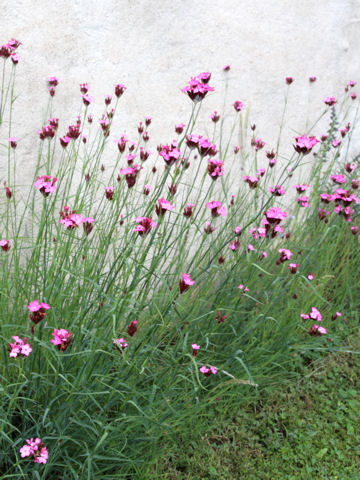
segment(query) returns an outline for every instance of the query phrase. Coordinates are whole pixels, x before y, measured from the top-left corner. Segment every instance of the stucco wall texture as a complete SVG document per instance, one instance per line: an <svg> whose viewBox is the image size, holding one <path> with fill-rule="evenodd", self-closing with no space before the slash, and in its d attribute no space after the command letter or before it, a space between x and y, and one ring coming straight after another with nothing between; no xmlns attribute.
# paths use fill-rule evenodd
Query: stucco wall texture
<svg viewBox="0 0 360 480"><path fill-rule="evenodd" d="M153 117L150 146L153 152L159 142L168 143L175 137L173 124L188 121L192 103L180 90L191 77L203 71L212 72L211 84L216 90L205 99L202 110L203 126L202 135L212 128L207 117L215 109L223 113L225 77L222 67L230 63L227 114L233 115L231 106L234 100L242 100L250 111L250 123L256 123L258 134L272 146L276 142L286 89L285 76L290 75L295 78L291 91L283 138L288 138L290 147L293 135L304 132L307 113L314 118L324 109L323 98L341 93L349 80L359 81L360 21L360 0L200 0L196 2L188 0L95 0L51 1L16 0L1 2L0 42L5 44L12 36L24 43L19 50L21 60L17 67L16 91L18 95L11 134L19 138L17 154L21 173L25 179L35 165L38 139L36 132L43 122L48 98L46 79L51 74L61 79L54 98L53 116L60 117L59 135L65 135L67 122L74 122L80 103L79 83L89 82L95 102L90 108L95 118L103 109L105 94L112 93L114 83L124 83L128 89L122 98L110 139L115 139L125 132L134 140L138 122L147 114ZM6 143L8 132L2 127L0 143ZM316 74L318 81L310 86L308 77ZM1 167L5 166L6 151L0 160Z"/></svg>

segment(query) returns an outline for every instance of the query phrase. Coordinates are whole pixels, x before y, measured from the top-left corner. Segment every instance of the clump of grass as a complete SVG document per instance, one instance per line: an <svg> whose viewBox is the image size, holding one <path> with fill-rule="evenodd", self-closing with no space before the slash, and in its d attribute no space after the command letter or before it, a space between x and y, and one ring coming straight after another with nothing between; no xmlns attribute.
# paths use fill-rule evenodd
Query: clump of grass
<svg viewBox="0 0 360 480"><path fill-rule="evenodd" d="M254 132L248 144L232 147L232 135L241 134L243 102L234 101L235 116L227 138L225 121L209 140L199 135L198 122L206 95L213 92L208 73L193 78L183 90L191 99L187 126L177 129L178 138L158 147L158 155L150 155L148 146L151 118L140 122L138 141L131 143L123 134L115 146L112 141L112 123L126 86L116 84L114 108L108 95L98 128L93 123L88 85L82 83L80 116L65 129L56 117L46 118L39 132L39 149L33 179L25 186L18 185L17 158L22 144L16 140L12 119L15 66L9 71L9 56L4 53L0 124L9 126L2 140L8 161L1 207L1 316L0 337L2 352L0 409L1 413L0 467L3 478L141 478L161 452L161 445L202 430L205 418L211 422L215 406L226 413L258 395L259 388L280 383L294 373L294 356L303 351L315 356L340 347L339 325L354 318L359 286L358 207L356 194L358 158L350 158L349 150L353 128L342 133L340 129L350 115L358 116L347 91L340 103L334 103L319 115L319 119L329 114L329 133L318 140L317 119L309 131L286 141L296 147L289 157L281 153L280 133L277 147L264 153L265 142ZM49 80L49 112L55 111L58 80L52 76ZM298 201L292 186L299 171L306 198ZM110 173L103 167L106 152L119 149ZM245 169L246 176L239 176L239 168ZM341 144L333 142L343 134Z"/></svg>

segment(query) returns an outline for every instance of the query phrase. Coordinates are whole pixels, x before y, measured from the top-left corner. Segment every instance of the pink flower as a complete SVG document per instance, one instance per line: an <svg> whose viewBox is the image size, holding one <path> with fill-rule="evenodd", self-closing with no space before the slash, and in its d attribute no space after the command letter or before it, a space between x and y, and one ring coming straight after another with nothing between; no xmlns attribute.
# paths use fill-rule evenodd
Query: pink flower
<svg viewBox="0 0 360 480"><path fill-rule="evenodd" d="M357 97L357 93L353 92L350 94L350 98L353 100L355 100Z"/></svg>
<svg viewBox="0 0 360 480"><path fill-rule="evenodd" d="M258 185L259 179L260 181L259 177L251 176L243 176L243 180L248 184L251 189L255 189Z"/></svg>
<svg viewBox="0 0 360 480"><path fill-rule="evenodd" d="M242 111L242 110L245 106L245 105L242 101L236 100L233 105L234 109L238 112Z"/></svg>
<svg viewBox="0 0 360 480"><path fill-rule="evenodd" d="M115 87L115 94L117 98L120 98L123 94L127 87L124 86L126 85L120 84L116 84Z"/></svg>
<svg viewBox="0 0 360 480"><path fill-rule="evenodd" d="M85 95L89 91L89 87L90 88L88 83L83 83L81 84L80 85L80 89L81 93Z"/></svg>
<svg viewBox="0 0 360 480"><path fill-rule="evenodd" d="M216 368L210 365L209 364L209 368L205 366L203 366L198 370L202 373L207 377L211 375L215 375L218 372Z"/></svg>
<svg viewBox="0 0 360 480"><path fill-rule="evenodd" d="M342 317L342 313L341 312L337 312L333 315L331 316L332 320L336 320L338 318Z"/></svg>
<svg viewBox="0 0 360 480"><path fill-rule="evenodd" d="M241 290L244 290L244 292L248 292L249 290L249 289L246 285L246 287L242 284L241 284L237 287Z"/></svg>
<svg viewBox="0 0 360 480"><path fill-rule="evenodd" d="M195 343L191 345L192 349L192 354L195 358L198 352L201 347Z"/></svg>
<svg viewBox="0 0 360 480"><path fill-rule="evenodd" d="M137 327L138 321L136 320L134 320L128 325L127 330L130 337L134 336L137 331Z"/></svg>
<svg viewBox="0 0 360 480"><path fill-rule="evenodd" d="M293 83L294 79L295 78L291 76L287 76L285 79L287 84L289 85Z"/></svg>
<svg viewBox="0 0 360 480"><path fill-rule="evenodd" d="M230 66L231 65L227 64L223 67L223 71L229 71L230 70Z"/></svg>
<svg viewBox="0 0 360 480"><path fill-rule="evenodd" d="M314 279L314 274L310 273L307 275L308 280L311 281Z"/></svg>
<svg viewBox="0 0 360 480"><path fill-rule="evenodd" d="M93 97L87 94L83 94L85 95L82 95L82 98L84 105L88 106L89 105L94 101Z"/></svg>
<svg viewBox="0 0 360 480"><path fill-rule="evenodd" d="M315 136L309 137L308 137L304 134L301 136L295 137L296 144L294 146L295 151L304 155L305 155L311 152L312 148L318 143L319 143L319 139L318 141Z"/></svg>
<svg viewBox="0 0 360 480"><path fill-rule="evenodd" d="M269 193L271 193L276 196L281 196L285 195L286 191L284 189L281 185L277 185L273 188L274 187L269 187Z"/></svg>
<svg viewBox="0 0 360 480"><path fill-rule="evenodd" d="M105 96L105 100L104 100L106 105L110 105L112 99L112 95L109 95L109 94Z"/></svg>
<svg viewBox="0 0 360 480"><path fill-rule="evenodd" d="M3 239L1 240L0 241L0 248L5 252L9 251L10 249L10 241L8 240Z"/></svg>
<svg viewBox="0 0 360 480"><path fill-rule="evenodd" d="M181 153L179 149L177 147L178 144L176 140L172 140L174 141L169 145L162 146L162 148L160 152L159 153L160 157L161 155L168 166L172 166L180 157Z"/></svg>
<svg viewBox="0 0 360 480"><path fill-rule="evenodd" d="M152 153L150 150L146 150L146 151L142 148L144 147L140 147L140 160L142 161L146 161Z"/></svg>
<svg viewBox="0 0 360 480"><path fill-rule="evenodd" d="M229 248L233 251L235 251L239 249L240 247L240 240L237 238L235 238L235 240L230 242Z"/></svg>
<svg viewBox="0 0 360 480"><path fill-rule="evenodd" d="M12 336L12 338L16 341L13 343L9 343L9 346L11 350L9 356L15 358L19 355L22 356L29 356L29 355L32 351L31 345L25 342L27 342L27 338L25 336L24 340L22 340L17 336Z"/></svg>
<svg viewBox="0 0 360 480"><path fill-rule="evenodd" d="M346 183L347 180L345 176L341 174L337 174L339 175L331 175L330 179L334 181L333 182L338 184L342 184Z"/></svg>
<svg viewBox="0 0 360 480"><path fill-rule="evenodd" d="M59 81L59 79L55 76L49 76L48 79L48 85L56 87L58 85Z"/></svg>
<svg viewBox="0 0 360 480"><path fill-rule="evenodd" d="M206 222L205 225L204 229L205 233L209 234L213 233L214 230L216 230L216 227L212 226L211 223L212 222Z"/></svg>
<svg viewBox="0 0 360 480"><path fill-rule="evenodd" d="M147 197L149 194L153 189L153 187L151 185L147 184L145 184L143 190L143 192Z"/></svg>
<svg viewBox="0 0 360 480"><path fill-rule="evenodd" d="M135 163L132 167L128 167L120 170L120 174L125 176L128 188L132 188L135 185L137 177L141 169L143 168L136 164Z"/></svg>
<svg viewBox="0 0 360 480"><path fill-rule="evenodd" d="M180 292L181 294L187 291L190 287L191 285L192 287L195 283L187 273L182 273L182 277L179 282Z"/></svg>
<svg viewBox="0 0 360 480"><path fill-rule="evenodd" d="M175 124L175 131L177 134L181 134L183 131L186 125L187 124L181 123L177 124Z"/></svg>
<svg viewBox="0 0 360 480"><path fill-rule="evenodd" d="M213 217L217 217L219 216L226 217L227 214L226 211L225 207L223 207L221 202L217 201L212 201L207 203L207 208L211 209L211 213Z"/></svg>
<svg viewBox="0 0 360 480"><path fill-rule="evenodd" d="M15 149L17 146L17 138L15 137L10 137L8 140L10 144L11 148Z"/></svg>
<svg viewBox="0 0 360 480"><path fill-rule="evenodd" d="M309 334L313 336L317 336L326 335L327 333L327 329L316 324L314 324L309 330Z"/></svg>
<svg viewBox="0 0 360 480"><path fill-rule="evenodd" d="M213 113L209 115L209 118L215 123L219 122L220 116L217 111L214 111Z"/></svg>
<svg viewBox="0 0 360 480"><path fill-rule="evenodd" d="M309 82L312 83L314 83L317 79L317 77L315 76L310 76L309 78Z"/></svg>
<svg viewBox="0 0 360 480"><path fill-rule="evenodd" d="M308 197L306 196L302 196L297 199L297 203L302 207L306 207L305 208L309 206L308 199Z"/></svg>
<svg viewBox="0 0 360 480"><path fill-rule="evenodd" d="M41 177L37 177L37 181L33 184L45 197L49 196L50 193L54 193L56 190L56 186L55 184L57 180L57 178L46 175L42 175Z"/></svg>
<svg viewBox="0 0 360 480"><path fill-rule="evenodd" d="M120 339L115 339L113 342L114 345L115 343L116 348L121 352L127 348L128 347L128 343L126 342L124 338L118 338Z"/></svg>
<svg viewBox="0 0 360 480"><path fill-rule="evenodd" d="M108 186L110 187L105 187L105 195L108 200L112 200L113 198L114 191L114 187L112 186Z"/></svg>
<svg viewBox="0 0 360 480"><path fill-rule="evenodd" d="M42 442L40 438L35 439L31 438L26 440L26 444L20 448L20 454L22 458L30 457L35 463L39 463L46 464L48 459L48 451Z"/></svg>
<svg viewBox="0 0 360 480"><path fill-rule="evenodd" d="M191 217L193 213L192 209L193 209L194 206L195 208L195 204L189 203L187 203L184 209L183 214L186 217Z"/></svg>
<svg viewBox="0 0 360 480"><path fill-rule="evenodd" d="M61 218L60 223L64 225L67 229L71 230L79 227L82 223L87 234L88 234L92 231L93 227L92 225L95 220L89 217L84 217L80 214L78 214L74 211L70 212L69 206L64 206L64 212L61 211L60 214Z"/></svg>
<svg viewBox="0 0 360 480"><path fill-rule="evenodd" d="M53 333L52 334L54 338L54 339L50 340L53 345L57 346L58 350L63 351L65 351L73 340L73 334L69 332L65 329L54 329Z"/></svg>
<svg viewBox="0 0 360 480"><path fill-rule="evenodd" d="M279 260L282 263L286 261L290 260L293 254L290 250L281 248L283 249L279 249L278 252L281 254Z"/></svg>
<svg viewBox="0 0 360 480"><path fill-rule="evenodd" d="M171 211L175 208L169 201L164 198L160 198L159 200L158 198L158 203L156 204L155 211L158 216L165 216L163 215L167 212L165 211Z"/></svg>
<svg viewBox="0 0 360 480"><path fill-rule="evenodd" d="M278 224L287 217L287 213L282 211L281 210L280 208L276 207L271 207L266 213L265 211L265 216L267 220L270 224Z"/></svg>
<svg viewBox="0 0 360 480"><path fill-rule="evenodd" d="M71 138L70 137L65 135L65 136L59 138L60 143L63 148L66 148L71 140Z"/></svg>
<svg viewBox="0 0 360 480"><path fill-rule="evenodd" d="M192 78L188 83L181 91L188 94L189 98L195 102L201 102L208 92L214 91L214 88L209 86L207 83L209 81L211 74L204 73Z"/></svg>
<svg viewBox="0 0 360 480"><path fill-rule="evenodd" d="M263 148L266 144L267 143L260 138L252 138L251 143L251 144L254 148L256 152L257 151Z"/></svg>
<svg viewBox="0 0 360 480"><path fill-rule="evenodd" d="M215 180L219 177L224 175L223 161L212 158L211 157L208 161L208 172L214 181Z"/></svg>
<svg viewBox="0 0 360 480"><path fill-rule="evenodd" d="M332 106L338 102L336 100L335 97L332 96L330 97L331 96L324 98L324 103L328 105L328 106Z"/></svg>
<svg viewBox="0 0 360 480"><path fill-rule="evenodd" d="M138 232L140 236L146 235L150 232L152 228L156 229L158 225L157 224L157 223L153 221L151 217L139 217L135 218L135 220L138 224L134 230L132 231L137 232Z"/></svg>
<svg viewBox="0 0 360 480"><path fill-rule="evenodd" d="M337 139L336 139L332 141L331 144L334 148L336 148L341 144L341 140Z"/></svg>
<svg viewBox="0 0 360 480"><path fill-rule="evenodd" d="M32 322L36 324L37 324L47 316L47 310L51 309L50 305L46 303L39 303L38 300L33 300L35 301L30 302L27 308L28 308L30 312L29 317Z"/></svg>
<svg viewBox="0 0 360 480"><path fill-rule="evenodd" d="M309 189L309 185L305 184L298 184L292 187L295 188L296 188L297 192L300 193L301 193Z"/></svg>
<svg viewBox="0 0 360 480"><path fill-rule="evenodd" d="M128 137L127 139L126 135L122 135L120 139L119 140L115 140L115 144L116 142L118 146L118 148L121 154L124 150L125 150L126 146L127 141L128 143Z"/></svg>
<svg viewBox="0 0 360 480"><path fill-rule="evenodd" d="M347 85L348 86L351 88L355 86L356 84L356 82L354 81L349 81Z"/></svg>
<svg viewBox="0 0 360 480"><path fill-rule="evenodd" d="M288 268L292 274L295 274L296 273L299 266L299 264L291 263L288 266Z"/></svg>
<svg viewBox="0 0 360 480"><path fill-rule="evenodd" d="M210 140L199 136L199 139L197 145L198 150L201 156L204 157L208 155L210 156L214 156L217 152L217 148L215 144L212 144Z"/></svg>

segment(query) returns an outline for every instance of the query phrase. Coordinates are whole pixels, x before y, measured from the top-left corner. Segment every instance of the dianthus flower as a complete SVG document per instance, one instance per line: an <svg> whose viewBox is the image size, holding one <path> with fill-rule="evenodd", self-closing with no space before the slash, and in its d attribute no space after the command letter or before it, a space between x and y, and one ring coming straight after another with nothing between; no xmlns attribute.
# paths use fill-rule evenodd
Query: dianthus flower
<svg viewBox="0 0 360 480"><path fill-rule="evenodd" d="M137 232L138 232L140 236L146 235L150 232L152 228L156 229L158 225L157 224L157 223L153 221L151 217L139 217L135 218L135 220L138 224L134 230L132 231Z"/></svg>
<svg viewBox="0 0 360 480"><path fill-rule="evenodd" d="M64 225L67 229L71 230L78 227L82 224L84 225L85 232L88 234L92 231L92 224L95 220L89 217L84 217L80 214L78 214L74 211L70 212L69 206L64 206L64 212L60 211L61 220L60 218L60 223Z"/></svg>
<svg viewBox="0 0 360 480"><path fill-rule="evenodd" d="M206 222L205 225L204 229L205 233L209 234L213 233L214 230L216 230L216 227L211 225L211 222Z"/></svg>
<svg viewBox="0 0 360 480"><path fill-rule="evenodd" d="M124 86L126 85L120 84L116 84L115 87L115 94L117 98L120 98L123 94L127 87Z"/></svg>
<svg viewBox="0 0 360 480"><path fill-rule="evenodd" d="M319 143L319 139L318 141L315 136L309 137L308 137L304 134L301 136L295 137L296 144L294 146L295 151L304 155L309 154L314 146L318 143Z"/></svg>
<svg viewBox="0 0 360 480"><path fill-rule="evenodd" d="M195 284L195 281L192 280L189 274L186 273L182 273L182 277L179 282L180 293L182 294L182 293L186 292L189 288Z"/></svg>
<svg viewBox="0 0 360 480"><path fill-rule="evenodd" d="M242 101L236 100L233 105L234 109L238 112L240 112L245 106L245 105Z"/></svg>
<svg viewBox="0 0 360 480"><path fill-rule="evenodd" d="M248 287L243 285L244 284L241 284L237 287L241 290L244 290L244 292L248 292L249 290L249 288Z"/></svg>
<svg viewBox="0 0 360 480"><path fill-rule="evenodd" d="M46 464L48 459L48 451L42 442L40 438L35 439L31 438L26 440L26 444L20 448L20 454L22 458L30 457L35 463L39 463Z"/></svg>
<svg viewBox="0 0 360 480"><path fill-rule="evenodd" d="M121 153L125 150L126 146L126 143L129 141L126 135L122 135L120 139L116 140L115 139L115 143L117 143L118 148L120 153Z"/></svg>
<svg viewBox="0 0 360 480"><path fill-rule="evenodd" d="M32 351L31 345L27 343L27 339L25 336L24 340L21 339L17 336L12 336L12 338L16 341L13 343L9 343L9 346L11 350L9 356L15 358L18 356L29 356L29 355Z"/></svg>
<svg viewBox="0 0 360 480"><path fill-rule="evenodd" d="M140 147L140 160L142 161L146 161L152 153L150 150L144 150L143 147Z"/></svg>
<svg viewBox="0 0 360 480"><path fill-rule="evenodd" d="M324 98L324 103L329 106L332 106L338 102L336 100L335 97L331 96Z"/></svg>
<svg viewBox="0 0 360 480"><path fill-rule="evenodd" d="M235 251L239 249L240 247L240 242L239 238L236 237L235 240L230 242L229 247L232 251Z"/></svg>
<svg viewBox="0 0 360 480"><path fill-rule="evenodd" d="M120 174L125 176L128 188L130 188L134 186L136 182L137 176L142 168L143 168L136 164L132 166L134 167L129 167L120 170Z"/></svg>
<svg viewBox="0 0 360 480"><path fill-rule="evenodd" d="M292 263L291 262L288 266L289 271L293 274L295 274L296 273L299 266L299 264Z"/></svg>
<svg viewBox="0 0 360 480"><path fill-rule="evenodd" d="M212 158L211 157L208 161L208 172L212 179L215 180L219 177L224 175L223 161Z"/></svg>
<svg viewBox="0 0 360 480"><path fill-rule="evenodd" d="M297 199L297 203L302 207L306 207L305 208L309 206L308 200L309 200L307 196L302 196Z"/></svg>
<svg viewBox="0 0 360 480"><path fill-rule="evenodd" d="M93 101L94 100L93 97L87 94L83 94L82 97L83 102L85 106L89 106Z"/></svg>
<svg viewBox="0 0 360 480"><path fill-rule="evenodd" d="M57 178L46 175L41 175L43 176L38 177L34 185L42 194L43 196L47 197L51 193L55 193L56 189L57 188L55 184L57 180Z"/></svg>
<svg viewBox="0 0 360 480"><path fill-rule="evenodd" d="M15 149L17 146L17 141L18 141L16 137L10 137L8 140L8 141L10 144L11 148Z"/></svg>
<svg viewBox="0 0 360 480"><path fill-rule="evenodd" d="M137 331L137 327L138 321L136 320L134 320L128 325L127 330L130 337L134 336Z"/></svg>
<svg viewBox="0 0 360 480"><path fill-rule="evenodd" d="M211 74L205 73L200 74L196 77L191 78L187 85L180 91L187 93L190 99L195 102L200 102L205 97L208 92L214 91L213 87L209 86L207 82L209 81Z"/></svg>
<svg viewBox="0 0 360 480"><path fill-rule="evenodd" d="M73 340L73 334L69 332L65 329L54 329L53 333L52 334L54 338L50 342L57 347L59 351L65 351Z"/></svg>
<svg viewBox="0 0 360 480"><path fill-rule="evenodd" d="M63 148L66 148L71 140L72 139L68 136L66 135L64 136L59 138L60 143Z"/></svg>
<svg viewBox="0 0 360 480"><path fill-rule="evenodd" d="M298 184L292 187L295 188L296 188L297 192L300 193L301 193L309 189L309 185L305 184Z"/></svg>
<svg viewBox="0 0 360 480"><path fill-rule="evenodd" d="M314 83L317 79L317 77L315 76L310 76L309 78L309 82L312 83Z"/></svg>
<svg viewBox="0 0 360 480"><path fill-rule="evenodd" d="M187 203L184 209L183 214L186 217L191 217L193 213L192 209L193 209L194 206L195 208L195 204L189 203Z"/></svg>
<svg viewBox="0 0 360 480"><path fill-rule="evenodd" d="M216 145L211 143L210 139L202 138L200 135L197 145L198 150L201 157L209 156L213 156L217 153L217 149Z"/></svg>
<svg viewBox="0 0 360 480"><path fill-rule="evenodd" d="M347 181L345 176L341 174L334 174L336 175L331 175L330 178L334 183L339 184L343 184Z"/></svg>
<svg viewBox="0 0 360 480"><path fill-rule="evenodd" d="M217 369L214 367L210 365L208 366L210 367L203 366L198 370L205 375L207 377L211 375L213 375L217 374Z"/></svg>
<svg viewBox="0 0 360 480"><path fill-rule="evenodd" d="M225 207L223 207L221 202L217 201L210 201L212 202L208 202L206 206L211 210L211 213L213 217L217 217L220 216L224 217L227 215Z"/></svg>
<svg viewBox="0 0 360 480"><path fill-rule="evenodd" d="M287 213L282 211L281 210L280 208L276 207L272 207L267 211L265 212L265 216L267 220L270 224L278 224L287 217Z"/></svg>
<svg viewBox="0 0 360 480"><path fill-rule="evenodd" d="M191 345L192 349L192 354L195 358L196 357L198 352L201 347L195 343Z"/></svg>
<svg viewBox="0 0 360 480"><path fill-rule="evenodd" d="M165 216L163 215L167 212L165 211L171 211L175 208L169 201L164 198L160 198L159 200L158 198L158 202L155 207L155 211L158 216Z"/></svg>
<svg viewBox="0 0 360 480"><path fill-rule="evenodd" d="M117 348L120 352L128 347L128 342L127 344L124 338L118 338L120 339L115 339L113 342Z"/></svg>
<svg viewBox="0 0 360 480"><path fill-rule="evenodd" d="M286 191L284 189L281 185L277 185L273 188L274 187L269 187L269 193L271 193L276 196L281 196L285 195Z"/></svg>
<svg viewBox="0 0 360 480"><path fill-rule="evenodd" d="M4 251L6 252L10 250L10 241L8 240L3 239L1 240L0 241L0 248Z"/></svg>
<svg viewBox="0 0 360 480"><path fill-rule="evenodd" d="M267 143L260 138L252 138L251 143L251 144L254 148L256 152L257 151L263 148L266 144Z"/></svg>
<svg viewBox="0 0 360 480"><path fill-rule="evenodd" d="M46 303L42 302L43 303L39 303L38 300L33 300L35 301L30 302L27 308L28 308L30 312L29 317L32 322L36 324L37 324L47 316L47 310L51 309L50 305Z"/></svg>
<svg viewBox="0 0 360 480"><path fill-rule="evenodd" d="M216 123L220 120L220 116L217 111L214 111L213 113L209 115L209 118L215 123Z"/></svg>
<svg viewBox="0 0 360 480"><path fill-rule="evenodd" d="M279 261L282 263L286 261L290 260L293 254L290 250L281 248L283 249L279 249L278 251L280 254L280 256Z"/></svg>
<svg viewBox="0 0 360 480"><path fill-rule="evenodd" d="M295 78L291 76L287 76L285 79L286 83L289 85L293 83L294 79Z"/></svg>
<svg viewBox="0 0 360 480"><path fill-rule="evenodd" d="M320 326L316 324L315 324L308 330L310 335L315 336L319 336L327 334L327 329L324 327Z"/></svg>
<svg viewBox="0 0 360 480"><path fill-rule="evenodd" d="M68 131L66 135L66 136L71 138L72 139L77 139L81 134L80 128L80 124L78 122L77 124L68 126Z"/></svg>
<svg viewBox="0 0 360 480"><path fill-rule="evenodd" d="M322 321L322 316L320 312L317 308L313 307L310 313L308 314L301 314L300 316L304 319L310 319L318 321Z"/></svg>
<svg viewBox="0 0 360 480"><path fill-rule="evenodd" d="M114 187L112 186L108 186L110 187L105 187L105 195L108 200L112 200L113 199L114 191Z"/></svg>
<svg viewBox="0 0 360 480"><path fill-rule="evenodd" d="M162 156L167 166L172 166L180 157L181 153L179 149L177 147L178 144L176 140L172 140L174 141L169 145L164 145L159 153L160 156Z"/></svg>
<svg viewBox="0 0 360 480"><path fill-rule="evenodd" d="M243 176L243 180L247 183L251 189L255 189L258 185L259 179L259 177L251 176Z"/></svg>
<svg viewBox="0 0 360 480"><path fill-rule="evenodd" d="M181 134L183 131L186 125L187 124L181 123L177 124L175 124L175 131L177 134Z"/></svg>
<svg viewBox="0 0 360 480"><path fill-rule="evenodd" d="M186 136L186 143L188 147L188 148L192 149L197 148L200 140L203 137L195 134L190 134Z"/></svg>

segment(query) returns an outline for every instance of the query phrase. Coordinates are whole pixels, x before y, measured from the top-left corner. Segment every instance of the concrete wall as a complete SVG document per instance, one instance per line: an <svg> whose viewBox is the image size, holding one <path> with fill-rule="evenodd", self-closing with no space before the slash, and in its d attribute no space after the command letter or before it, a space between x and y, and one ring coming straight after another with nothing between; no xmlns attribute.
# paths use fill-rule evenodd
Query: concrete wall
<svg viewBox="0 0 360 480"><path fill-rule="evenodd" d="M360 22L360 0L197 0L159 0L155 1L135 0L37 0L4 0L1 6L0 42L4 43L14 36L24 43L19 52L21 60L17 68L16 90L19 95L16 106L12 134L20 138L18 158L24 174L35 164L37 140L36 130L42 125L48 98L46 80L49 73L58 76L60 81L55 97L53 114L61 118L60 133L65 134L67 122L74 120L79 110L79 82L89 82L96 101L91 110L101 112L104 95L112 92L114 83L123 82L128 88L122 100L119 114L111 134L111 139L118 138L121 133L135 134L137 124L146 114L154 117L151 130L152 150L161 142L165 143L174 139L173 124L188 121L192 103L180 90L191 76L203 71L213 72L211 83L217 90L205 100L202 113L204 120L215 109L222 112L225 78L222 68L225 63L231 64L227 102L229 113L233 101L240 98L250 109L250 121L257 123L259 135L272 145L277 135L286 87L284 79L287 74L296 77L291 89L287 119L289 127L284 133L291 145L292 135L305 129L307 111L314 117L323 109L322 99L329 95L338 95L349 80L359 80ZM316 75L319 81L309 86L308 75ZM8 137L3 127L0 131L0 144ZM210 131L210 125L206 120L203 132Z"/></svg>

